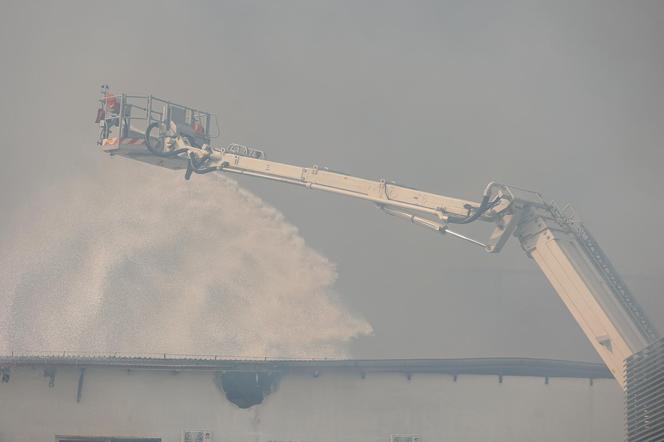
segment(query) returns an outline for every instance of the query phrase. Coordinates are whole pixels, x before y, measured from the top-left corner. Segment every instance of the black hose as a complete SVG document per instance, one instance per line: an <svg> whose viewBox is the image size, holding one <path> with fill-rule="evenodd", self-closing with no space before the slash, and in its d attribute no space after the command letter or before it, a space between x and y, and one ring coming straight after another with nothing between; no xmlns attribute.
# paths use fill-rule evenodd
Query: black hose
<svg viewBox="0 0 664 442"><path fill-rule="evenodd" d="M191 178L192 173L201 174L205 174L210 173L216 171L222 170L224 166L229 164L225 162L220 166L215 166L211 167L201 168L200 165L193 155L190 154L185 175L185 179L188 180Z"/></svg>
<svg viewBox="0 0 664 442"><path fill-rule="evenodd" d="M217 171L220 170L216 167L208 167L210 168L200 169L194 169L193 171L198 174L205 174Z"/></svg>
<svg viewBox="0 0 664 442"><path fill-rule="evenodd" d="M185 174L185 180L190 180L192 174L194 169L193 168L190 160L187 164L187 168Z"/></svg>
<svg viewBox="0 0 664 442"><path fill-rule="evenodd" d="M479 207L475 208L471 206L467 207L472 213L465 217L448 217L447 222L457 224L467 224L472 222L476 220L486 212L492 208L496 206L501 199L501 197L497 197L494 201L490 201L490 195L485 195L482 200Z"/></svg>
<svg viewBox="0 0 664 442"><path fill-rule="evenodd" d="M474 221L482 215L488 209L489 203L489 195L485 195L482 200L479 207L475 208L471 207L466 207L471 211L468 216L462 217L450 216L447 220L448 223L461 224L466 224L470 223Z"/></svg>
<svg viewBox="0 0 664 442"><path fill-rule="evenodd" d="M154 122L148 126L145 132L145 142L146 146L151 153L157 156L164 157L173 157L188 151L188 148L177 149L173 151L166 152L158 148L158 145L152 145L150 134L153 129L157 127L162 123L158 122ZM162 144L161 148L163 149L163 140L158 138L157 137L157 142Z"/></svg>

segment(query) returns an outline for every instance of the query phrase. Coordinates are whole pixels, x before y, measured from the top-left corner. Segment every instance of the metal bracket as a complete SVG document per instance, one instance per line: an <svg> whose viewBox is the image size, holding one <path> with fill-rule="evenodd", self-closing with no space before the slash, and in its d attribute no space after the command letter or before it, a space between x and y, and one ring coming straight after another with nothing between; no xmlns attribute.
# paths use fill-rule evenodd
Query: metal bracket
<svg viewBox="0 0 664 442"><path fill-rule="evenodd" d="M491 253L496 253L500 251L508 240L512 235L522 218L522 210L517 210L516 212L503 215L498 221L486 247L486 250Z"/></svg>

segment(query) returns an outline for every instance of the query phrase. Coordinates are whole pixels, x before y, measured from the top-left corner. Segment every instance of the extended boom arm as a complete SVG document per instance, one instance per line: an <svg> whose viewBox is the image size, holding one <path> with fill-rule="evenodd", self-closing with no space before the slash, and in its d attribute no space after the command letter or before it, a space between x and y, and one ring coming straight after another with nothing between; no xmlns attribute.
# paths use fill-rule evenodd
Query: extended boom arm
<svg viewBox="0 0 664 442"><path fill-rule="evenodd" d="M486 188L480 203L463 200L421 191L382 180L377 181L360 178L318 167L303 167L266 160L262 152L245 148L213 149L207 146L200 148L189 146L179 137L173 140L172 150L159 155L132 147L118 147L112 153L175 169L186 168L187 180L193 173L202 174L217 171L229 172L252 176L371 201L387 213L399 217L441 233L447 233L482 246L489 252L499 252L512 234L517 237L526 253L537 263L620 385L624 388L623 365L625 359L657 339L658 335L596 242L584 226L572 217L566 216L552 204L547 204L537 193L491 182ZM466 224L477 220L494 223L495 229L485 244L448 229L450 224Z"/></svg>

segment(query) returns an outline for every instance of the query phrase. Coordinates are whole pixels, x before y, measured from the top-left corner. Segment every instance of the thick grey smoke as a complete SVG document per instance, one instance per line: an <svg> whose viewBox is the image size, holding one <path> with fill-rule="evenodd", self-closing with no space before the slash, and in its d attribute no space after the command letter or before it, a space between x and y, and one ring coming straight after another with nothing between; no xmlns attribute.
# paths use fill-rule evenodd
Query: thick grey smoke
<svg viewBox="0 0 664 442"><path fill-rule="evenodd" d="M575 207L659 330L664 330L664 262L661 230L664 151L664 50L664 2L587 1L577 2L465 2L453 1L393 2L278 2L152 1L108 3L74 0L63 2L3 1L0 16L0 125L2 137L0 168L0 255L9 256L10 221L46 213L33 195L69 176L112 163L94 147L99 130L93 123L100 84L110 84L115 93L150 94L217 113L223 133L216 146L236 142L266 149L270 159L307 166L317 164L372 179L383 178L442 194L476 201L488 181L495 180L542 192L545 197ZM362 358L518 356L598 360L590 344L534 263L511 241L500 255L490 255L463 242L433 235L382 214L366 203L320 193L299 191L247 178L238 182L282 211L300 230L306 242L338 264L340 278L335 284L343 301L369 319L376 333L351 341L350 354ZM75 182L105 192L117 192L123 184L106 180L103 190L88 172ZM459 229L485 241L489 225ZM131 181L149 171L136 165ZM71 195L53 190L61 205ZM56 272L43 257L44 273ZM69 266L75 257L59 256ZM33 310L45 303L36 299Z"/></svg>
<svg viewBox="0 0 664 442"><path fill-rule="evenodd" d="M354 337L372 332L367 322L357 318L336 302L333 286L336 276L334 265L306 245L295 227L286 222L282 214L230 180L219 176L198 177L187 184L180 174L118 160L115 170L102 177L81 177L54 185L15 217L13 236L4 241L0 261L0 352L39 350L221 354L229 356L344 356L346 343Z"/></svg>

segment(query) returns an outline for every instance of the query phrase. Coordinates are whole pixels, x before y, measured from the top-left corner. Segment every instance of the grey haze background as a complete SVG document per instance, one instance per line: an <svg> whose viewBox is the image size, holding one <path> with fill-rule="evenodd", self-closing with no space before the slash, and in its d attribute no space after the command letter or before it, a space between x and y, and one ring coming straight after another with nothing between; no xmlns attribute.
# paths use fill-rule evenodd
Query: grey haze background
<svg viewBox="0 0 664 442"><path fill-rule="evenodd" d="M43 213L34 195L68 177L86 174L103 176L111 160L96 149L97 129L93 123L99 84L110 83L114 91L150 93L219 113L223 132L222 143L236 142L264 148L271 158L305 165L318 164L368 177L390 179L443 194L475 199L490 179L541 191L547 197L572 204L604 247L660 331L664 331L662 236L664 105L664 2L441 2L2 2L0 8L0 124L3 140L0 167L0 241L7 242L12 216L20 209ZM365 203L242 178L239 182L284 212L310 245L339 265L337 288L344 303L370 321L376 334L355 339L350 352L357 357L524 356L597 360L592 349L541 274L514 243L502 255L490 255L450 238L440 238L384 215Z"/></svg>

